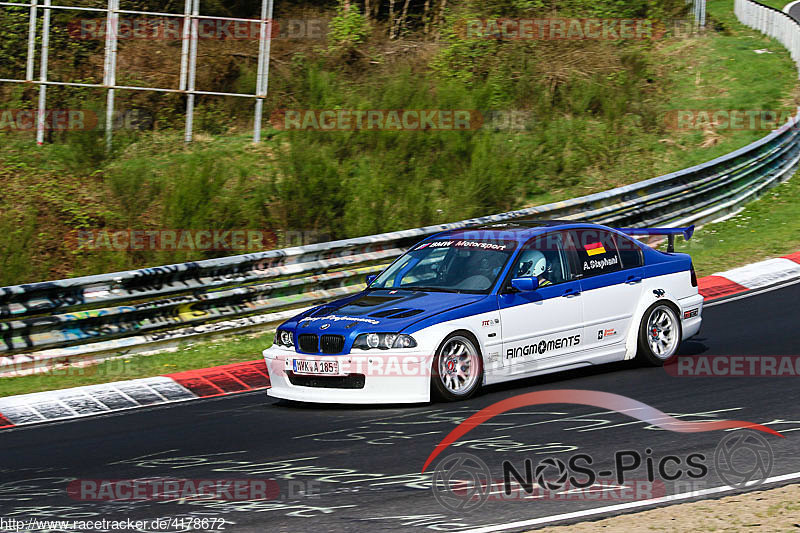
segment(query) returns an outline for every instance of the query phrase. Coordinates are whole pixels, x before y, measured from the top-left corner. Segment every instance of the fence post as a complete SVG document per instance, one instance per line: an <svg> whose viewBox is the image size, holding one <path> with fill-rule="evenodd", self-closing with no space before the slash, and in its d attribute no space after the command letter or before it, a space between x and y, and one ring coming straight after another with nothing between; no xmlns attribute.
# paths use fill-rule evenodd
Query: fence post
<svg viewBox="0 0 800 533"><path fill-rule="evenodd" d="M106 23L106 52L104 68L104 84L107 88L106 123L106 149L110 152L112 145L113 125L114 103L115 99L116 69L118 41L119 22L118 18L119 0L109 0L108 5L108 15Z"/></svg>
<svg viewBox="0 0 800 533"><path fill-rule="evenodd" d="M198 39L199 13L199 6L200 0L192 0L191 32L189 57L188 76L188 85L187 110L185 136L185 142L190 143L192 140L193 121L195 97L194 90L195 92L196 68Z"/></svg>
<svg viewBox="0 0 800 533"><path fill-rule="evenodd" d="M254 125L254 134L253 143L259 143L261 139L262 116L263 110L263 101L267 94L268 86L271 43L273 24L272 18L273 14L273 0L262 0L262 5L260 31L260 36L257 79L256 82L256 95Z"/></svg>
<svg viewBox="0 0 800 533"><path fill-rule="evenodd" d="M44 139L46 112L47 72L48 68L49 46L50 20L51 13L50 4L50 0L44 0L44 9L42 43L42 55L40 67L40 81L39 102L37 118L37 133L36 137L37 145L43 145Z"/></svg>
<svg viewBox="0 0 800 533"><path fill-rule="evenodd" d="M38 0L31 0L28 40L28 46L26 66L26 76L25 80L32 83L34 74L35 52L35 41L37 25L37 4Z"/></svg>

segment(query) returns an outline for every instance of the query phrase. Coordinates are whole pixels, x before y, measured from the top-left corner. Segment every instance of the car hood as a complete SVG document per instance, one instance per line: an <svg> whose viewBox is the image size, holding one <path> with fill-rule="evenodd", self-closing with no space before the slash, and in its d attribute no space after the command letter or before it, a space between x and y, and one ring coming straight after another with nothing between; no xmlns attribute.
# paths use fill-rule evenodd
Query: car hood
<svg viewBox="0 0 800 533"><path fill-rule="evenodd" d="M336 334L345 336L348 349L358 334L373 332L387 332L398 333L417 322L443 312L476 302L486 298L486 294L468 294L398 290L382 290L363 291L353 296L310 309L283 324L280 329L294 329L299 334Z"/></svg>

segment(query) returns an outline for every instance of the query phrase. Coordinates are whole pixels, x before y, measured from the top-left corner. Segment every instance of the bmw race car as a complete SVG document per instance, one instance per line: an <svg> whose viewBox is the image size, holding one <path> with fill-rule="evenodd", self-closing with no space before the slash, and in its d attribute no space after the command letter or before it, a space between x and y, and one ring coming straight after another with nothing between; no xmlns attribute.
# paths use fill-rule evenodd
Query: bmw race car
<svg viewBox="0 0 800 533"><path fill-rule="evenodd" d="M554 221L534 221L486 225L478 228L451 230L430 237L412 247L377 276L368 276L365 291L306 310L278 327L273 345L263 352L271 378L270 396L289 400L332 403L405 403L464 399L473 396L481 386L568 369L636 358L649 365L662 365L677 353L681 341L695 335L700 327L703 302L689 255L672 252L675 234L690 238L693 228L616 230L597 224ZM669 237L669 252L661 252L628 236L637 234L663 235Z"/></svg>

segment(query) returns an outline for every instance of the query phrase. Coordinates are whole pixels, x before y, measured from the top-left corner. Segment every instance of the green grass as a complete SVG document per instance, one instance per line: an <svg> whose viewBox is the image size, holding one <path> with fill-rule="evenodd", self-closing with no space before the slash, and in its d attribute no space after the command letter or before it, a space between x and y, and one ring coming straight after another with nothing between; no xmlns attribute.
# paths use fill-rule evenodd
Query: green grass
<svg viewBox="0 0 800 533"><path fill-rule="evenodd" d="M239 362L255 360L261 358L261 351L272 344L272 331L256 335L228 338L181 347L176 351L144 356L138 356L115 359L82 368L69 367L38 374L8 378L0 378L0 397L118 381L149 377L189 370L219 366Z"/></svg>
<svg viewBox="0 0 800 533"><path fill-rule="evenodd" d="M800 185L800 177L796 175L788 181L767 191L761 199L751 203L736 216L715 224L709 224L698 230L689 242L676 243L676 251L690 253L699 276L708 275L768 258L789 254L800 250Z"/></svg>
<svg viewBox="0 0 800 533"><path fill-rule="evenodd" d="M153 266L232 254L223 252L185 251L180 252L77 250L75 232L82 229L262 229L279 235L287 230L325 241L454 221L579 196L646 179L705 161L741 147L767 133L762 131L678 132L665 128L662 113L679 109L790 109L797 82L792 61L780 44L736 23L729 0L713 0L708 3L709 29L705 35L643 42L608 43L505 42L468 56L477 73L468 72L466 80L453 80L426 56L413 57L390 67L382 64L342 71L313 56L297 59L288 75L277 79L266 107L389 109L471 109L524 110L533 116L528 132L281 132L265 127L264 144L253 146L244 130L201 130L193 146L184 147L178 128L132 136L118 135L119 145L109 157L104 153L102 131L56 137L57 143L36 148L30 134L0 134L0 286ZM431 57L472 53L472 43L446 42L430 43ZM774 53L754 54L765 47Z"/></svg>

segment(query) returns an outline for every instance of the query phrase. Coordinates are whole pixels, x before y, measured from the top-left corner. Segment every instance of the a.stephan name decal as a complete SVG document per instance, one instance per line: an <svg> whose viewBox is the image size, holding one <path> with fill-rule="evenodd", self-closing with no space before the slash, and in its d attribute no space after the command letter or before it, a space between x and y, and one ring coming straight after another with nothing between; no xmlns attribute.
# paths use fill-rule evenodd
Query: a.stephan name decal
<svg viewBox="0 0 800 533"><path fill-rule="evenodd" d="M577 334L569 336L547 340L543 339L538 342L519 347L507 349L506 355L506 359L513 359L530 355L540 355L550 351L579 345L581 341L581 335Z"/></svg>
<svg viewBox="0 0 800 533"><path fill-rule="evenodd" d="M610 266L617 265L619 260L617 256L612 256L614 257L605 258L597 260L598 259L593 259L588 261L584 261L583 265L583 269L586 270L604 269Z"/></svg>

